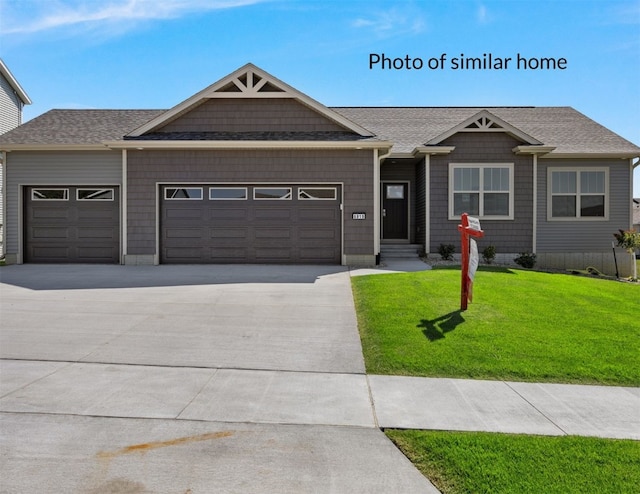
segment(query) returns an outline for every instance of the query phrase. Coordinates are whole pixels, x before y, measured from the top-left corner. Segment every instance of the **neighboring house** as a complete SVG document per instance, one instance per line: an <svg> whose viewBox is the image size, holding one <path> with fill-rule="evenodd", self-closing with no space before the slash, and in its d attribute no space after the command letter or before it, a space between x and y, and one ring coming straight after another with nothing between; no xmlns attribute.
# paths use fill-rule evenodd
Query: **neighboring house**
<svg viewBox="0 0 640 494"><path fill-rule="evenodd" d="M130 264L188 263L326 263L369 266L380 261L380 252L389 244L413 245L433 255L441 244L459 245L458 222L463 211L479 217L485 234L478 247L494 244L498 253L511 258L521 252L536 252L539 266L558 269L592 266L612 272L611 234L630 225L632 159L640 155L640 148L569 107L383 108L346 107L329 108L249 63L169 110L53 110L0 137L0 150L7 152L7 259L13 262L108 262Z"/></svg>
<svg viewBox="0 0 640 494"><path fill-rule="evenodd" d="M25 105L31 104L31 101L27 95L0 58L0 134L7 132L22 124L22 110ZM2 159L0 156L0 258L4 253L3 231L4 219L4 193L3 166Z"/></svg>

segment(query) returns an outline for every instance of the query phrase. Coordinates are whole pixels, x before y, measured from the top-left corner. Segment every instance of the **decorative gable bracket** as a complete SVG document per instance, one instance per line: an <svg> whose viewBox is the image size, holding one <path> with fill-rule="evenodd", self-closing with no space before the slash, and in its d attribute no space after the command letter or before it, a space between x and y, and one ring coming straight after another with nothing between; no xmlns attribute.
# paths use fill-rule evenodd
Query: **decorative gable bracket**
<svg viewBox="0 0 640 494"><path fill-rule="evenodd" d="M464 121L445 132L428 141L425 145L437 145L452 135L462 132L504 132L529 145L540 145L543 143L486 110L482 110Z"/></svg>
<svg viewBox="0 0 640 494"><path fill-rule="evenodd" d="M210 93L207 97L222 97L226 98L233 97L234 95L242 97L258 97L256 96L268 97L273 94L277 97L291 97L285 90L268 81L268 79L261 76L252 70L248 70L238 75L219 88Z"/></svg>
<svg viewBox="0 0 640 494"><path fill-rule="evenodd" d="M152 120L129 133L126 137L139 137L158 128L207 100L214 98L292 98L328 119L333 121L347 130L355 133L362 137L374 137L373 133L276 78L254 65L249 63Z"/></svg>

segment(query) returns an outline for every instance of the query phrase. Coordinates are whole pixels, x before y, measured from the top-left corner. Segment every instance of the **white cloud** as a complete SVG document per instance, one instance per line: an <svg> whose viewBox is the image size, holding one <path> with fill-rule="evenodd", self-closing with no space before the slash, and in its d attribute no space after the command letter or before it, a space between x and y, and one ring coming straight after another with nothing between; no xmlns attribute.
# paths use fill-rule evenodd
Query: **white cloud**
<svg viewBox="0 0 640 494"><path fill-rule="evenodd" d="M412 10L401 12L396 9L391 9L387 11L374 13L367 17L360 17L351 23L354 28L363 28L371 30L379 37L387 37L408 32L412 34L418 34L422 32L426 29L426 24L422 16Z"/></svg>
<svg viewBox="0 0 640 494"><path fill-rule="evenodd" d="M489 22L489 18L487 8L484 4L480 4L477 10L477 21L481 24L485 24Z"/></svg>
<svg viewBox="0 0 640 494"><path fill-rule="evenodd" d="M3 34L33 33L64 28L105 29L117 28L121 32L125 26L130 27L141 21L177 18L183 15L245 6L259 3L265 0L117 0L103 1L81 0L24 0L14 3L4 0L2 6L4 20L2 28Z"/></svg>

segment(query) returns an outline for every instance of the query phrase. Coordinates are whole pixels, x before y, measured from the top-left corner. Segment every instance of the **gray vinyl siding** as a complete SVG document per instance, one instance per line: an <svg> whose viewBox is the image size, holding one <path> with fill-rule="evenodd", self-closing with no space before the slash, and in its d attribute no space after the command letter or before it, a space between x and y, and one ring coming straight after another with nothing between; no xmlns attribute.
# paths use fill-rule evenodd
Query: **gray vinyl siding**
<svg viewBox="0 0 640 494"><path fill-rule="evenodd" d="M5 253L14 254L18 252L20 195L19 188L25 185L122 185L122 156L120 151L78 152L36 152L14 151L6 154L6 203L7 207L6 244Z"/></svg>
<svg viewBox="0 0 640 494"><path fill-rule="evenodd" d="M380 178L381 182L408 182L409 186L409 242L414 244L416 236L416 216L415 212L416 200L416 166L412 161L404 164L401 160L397 160L397 163L384 163L381 168Z"/></svg>
<svg viewBox="0 0 640 494"><path fill-rule="evenodd" d="M130 150L128 154L128 255L156 255L156 183L280 183L343 183L344 253L348 255L374 255L373 200L373 152L369 150L177 150L165 151L143 150ZM352 212L366 212L366 220L351 220Z"/></svg>
<svg viewBox="0 0 640 494"><path fill-rule="evenodd" d="M601 159L597 160L589 159L538 159L538 189L537 193L538 211L537 220L538 224L537 251L541 253L568 252L609 252L611 248L611 243L614 239L613 234L620 229L628 229L630 225L631 208L630 193L630 172L627 160L613 159ZM587 221L549 221L547 217L548 181L548 171L549 167L577 167L581 169L596 168L608 168L609 172L609 217L608 221L599 220Z"/></svg>
<svg viewBox="0 0 640 494"><path fill-rule="evenodd" d="M505 133L459 133L442 142L443 146L455 146L455 150L447 155L433 155L430 160L430 219L431 229L430 252L438 252L439 244L453 244L458 253L460 248L460 235L457 229L460 220L448 220L449 194L449 163L514 163L514 220L482 220L481 224L486 236L477 242L480 250L489 245L495 246L498 253L515 253L533 250L533 157L526 155L517 155L511 150L521 143Z"/></svg>
<svg viewBox="0 0 640 494"><path fill-rule="evenodd" d="M22 102L9 83L3 76L0 76L0 135L11 130L21 124L21 112L23 104Z"/></svg>
<svg viewBox="0 0 640 494"><path fill-rule="evenodd" d="M163 132L285 132L344 131L345 129L309 108L290 98L276 98L262 99L246 98L232 99L211 99L157 130Z"/></svg>

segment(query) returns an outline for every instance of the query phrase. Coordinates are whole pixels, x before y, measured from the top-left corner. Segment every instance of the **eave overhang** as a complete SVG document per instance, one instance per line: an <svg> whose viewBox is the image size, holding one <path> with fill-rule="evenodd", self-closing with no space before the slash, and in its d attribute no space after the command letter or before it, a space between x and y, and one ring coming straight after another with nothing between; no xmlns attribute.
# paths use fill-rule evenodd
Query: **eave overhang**
<svg viewBox="0 0 640 494"><path fill-rule="evenodd" d="M513 152L518 155L524 155L528 154L535 155L543 155L553 151L557 148L553 146L531 145L520 145L522 146L517 146L512 149Z"/></svg>
<svg viewBox="0 0 640 494"><path fill-rule="evenodd" d="M414 156L421 155L432 155L445 154L449 154L455 150L455 146L419 146L414 149L412 153Z"/></svg>
<svg viewBox="0 0 640 494"><path fill-rule="evenodd" d="M357 149L391 149L392 143L388 141L279 141L239 140L235 141L179 140L168 141L158 140L127 140L125 141L107 141L103 144L111 149L135 149L139 150L146 149Z"/></svg>
<svg viewBox="0 0 640 494"><path fill-rule="evenodd" d="M8 152L17 151L109 151L110 149L102 144L0 144L0 151Z"/></svg>
<svg viewBox="0 0 640 494"><path fill-rule="evenodd" d="M552 159L556 158L565 159L622 159L626 160L640 157L640 152L620 152L584 153L557 153L554 152L539 156L542 159Z"/></svg>

